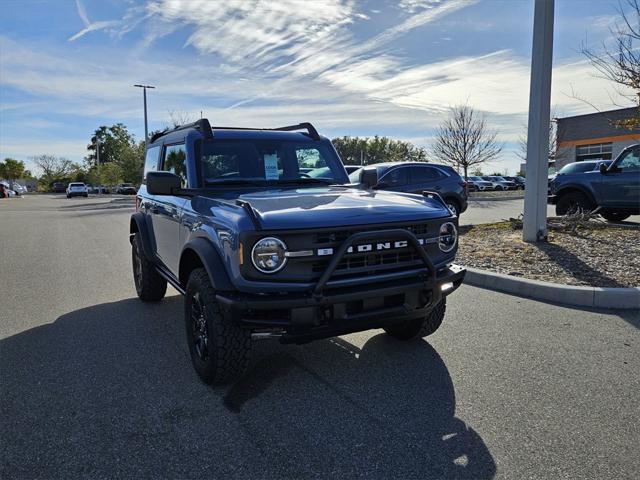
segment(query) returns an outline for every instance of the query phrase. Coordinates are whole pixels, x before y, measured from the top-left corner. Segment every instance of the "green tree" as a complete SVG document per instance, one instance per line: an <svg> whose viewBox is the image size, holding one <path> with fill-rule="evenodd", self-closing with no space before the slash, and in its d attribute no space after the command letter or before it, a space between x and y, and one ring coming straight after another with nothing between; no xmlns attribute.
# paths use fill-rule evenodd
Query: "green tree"
<svg viewBox="0 0 640 480"><path fill-rule="evenodd" d="M118 165L112 162L100 166L100 183L104 185L115 185L119 183L123 182L124 174L122 168Z"/></svg>
<svg viewBox="0 0 640 480"><path fill-rule="evenodd" d="M348 165L361 165L361 158L363 164L372 164L390 161L427 161L425 149L415 146L410 142L377 136L373 137L355 137L345 136L331 140L343 162Z"/></svg>
<svg viewBox="0 0 640 480"><path fill-rule="evenodd" d="M144 156L144 142L137 142L133 134L130 133L124 124L119 123L108 127L103 125L96 129L87 147L89 153L85 159L85 161L89 169L97 164L97 157L96 152L99 145L99 151L100 163L104 165L111 163L118 165L122 171L122 177L125 181L133 183L139 183L142 175Z"/></svg>
<svg viewBox="0 0 640 480"><path fill-rule="evenodd" d="M10 189L13 189L13 182L23 176L25 171L25 166L24 162L10 158L5 158L4 162L0 162L0 177L8 180Z"/></svg>

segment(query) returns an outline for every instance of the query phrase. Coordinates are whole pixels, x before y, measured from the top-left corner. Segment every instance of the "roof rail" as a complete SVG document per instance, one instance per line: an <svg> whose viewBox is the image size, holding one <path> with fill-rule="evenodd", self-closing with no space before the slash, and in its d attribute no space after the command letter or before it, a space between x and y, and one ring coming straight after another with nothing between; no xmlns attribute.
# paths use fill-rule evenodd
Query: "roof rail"
<svg viewBox="0 0 640 480"><path fill-rule="evenodd" d="M279 127L275 128L261 128L239 127L220 127L214 126L213 129L226 130L244 130L267 131L289 131L306 130L313 140L320 140L320 136L317 130L310 122L304 122L299 124L295 125Z"/></svg>
<svg viewBox="0 0 640 480"><path fill-rule="evenodd" d="M213 138L213 133L209 121L205 117L194 122L178 126L172 129L168 129L160 132L158 132L151 136L149 143L153 142L159 138L170 133L186 129L192 128L197 130L201 132L205 138Z"/></svg>
<svg viewBox="0 0 640 480"><path fill-rule="evenodd" d="M274 130L283 131L294 131L299 130L306 129L311 137L315 140L319 140L320 137L315 127L311 123L307 122L305 122L295 125L285 126L272 129Z"/></svg>

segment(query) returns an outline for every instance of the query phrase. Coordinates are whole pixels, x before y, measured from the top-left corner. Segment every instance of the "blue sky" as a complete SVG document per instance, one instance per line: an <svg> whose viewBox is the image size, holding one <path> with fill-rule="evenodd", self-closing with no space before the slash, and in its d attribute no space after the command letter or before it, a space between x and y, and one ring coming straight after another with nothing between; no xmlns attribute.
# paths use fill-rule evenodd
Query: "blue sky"
<svg viewBox="0 0 640 480"><path fill-rule="evenodd" d="M149 83L158 87L149 94L150 129L162 128L170 122L170 111L196 120L202 111L212 124L265 127L311 120L324 135L387 135L427 147L450 106L466 102L485 113L490 127L498 130L506 147L501 159L484 169L518 170L517 141L525 129L528 98L533 1L505 0L401 0L393 2L332 0L280 0L276 2L237 0L3 0L0 11L0 159L9 156L27 161L31 155L48 153L82 161L91 132L101 124L125 123L139 138L143 138L142 95L134 83ZM582 41L595 46L607 41L617 18L618 1L556 0L552 104L557 117L593 111L593 107L575 97L583 98L602 110L626 104L610 83L598 77L579 52Z"/></svg>

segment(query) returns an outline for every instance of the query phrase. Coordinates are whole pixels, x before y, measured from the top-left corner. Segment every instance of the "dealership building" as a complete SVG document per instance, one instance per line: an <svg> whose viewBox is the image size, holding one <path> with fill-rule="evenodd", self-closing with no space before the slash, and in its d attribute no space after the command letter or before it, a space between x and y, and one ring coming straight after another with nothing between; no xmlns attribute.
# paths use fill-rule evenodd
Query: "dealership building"
<svg viewBox="0 0 640 480"><path fill-rule="evenodd" d="M640 143L640 128L629 129L619 126L620 122L634 118L638 118L638 107L632 107L595 113L555 119L557 123L556 133L557 143L557 155L554 161L549 161L549 167L558 170L568 163L587 160L606 160L615 159L622 149L634 143ZM520 166L524 171L524 163Z"/></svg>

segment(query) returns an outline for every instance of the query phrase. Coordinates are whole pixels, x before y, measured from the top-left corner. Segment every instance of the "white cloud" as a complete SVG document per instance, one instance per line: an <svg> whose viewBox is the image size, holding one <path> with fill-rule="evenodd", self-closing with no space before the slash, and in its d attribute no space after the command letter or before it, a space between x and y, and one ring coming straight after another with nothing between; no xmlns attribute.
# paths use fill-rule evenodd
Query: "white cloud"
<svg viewBox="0 0 640 480"><path fill-rule="evenodd" d="M78 14L85 27L81 30L69 38L68 41L72 42L80 38L90 32L97 31L120 25L123 22L114 20L91 22L89 19L85 7L81 0L76 0L76 5Z"/></svg>

